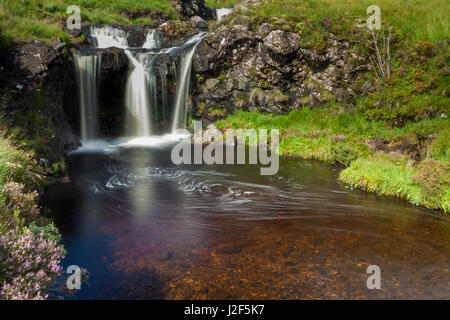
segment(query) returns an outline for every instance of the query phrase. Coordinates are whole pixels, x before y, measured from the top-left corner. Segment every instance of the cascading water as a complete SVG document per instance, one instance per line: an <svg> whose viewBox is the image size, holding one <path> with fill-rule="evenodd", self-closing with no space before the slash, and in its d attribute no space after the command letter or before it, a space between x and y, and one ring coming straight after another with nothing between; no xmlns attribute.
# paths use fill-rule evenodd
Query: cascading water
<svg viewBox="0 0 450 320"><path fill-rule="evenodd" d="M147 87L147 73L146 69L147 53L133 55L129 48L127 39L128 35L124 30L108 26L100 28L94 27L91 30L91 35L96 41L98 48L103 48L116 47L126 49L125 52L129 60L130 70L127 81L126 87L125 100L127 111L126 127L128 136L147 136L151 134L149 107L149 91ZM154 31L147 36L147 41L145 45L149 47L156 44Z"/></svg>
<svg viewBox="0 0 450 320"><path fill-rule="evenodd" d="M151 70L155 55L152 53L139 53L133 54L129 49L125 51L132 66L127 83L126 94L126 106L128 110L127 125L127 132L128 136L141 137L149 136L152 132L151 123L151 114L155 118L157 99L156 76ZM147 36L146 42L144 43L143 48L148 49L156 49L160 47L160 38L157 30L150 30Z"/></svg>
<svg viewBox="0 0 450 320"><path fill-rule="evenodd" d="M91 35L96 41L96 48L108 48L112 47L123 48L127 48L128 44L127 40L128 34L121 29L109 26L102 27L91 27Z"/></svg>
<svg viewBox="0 0 450 320"><path fill-rule="evenodd" d="M195 50L197 46L200 42L206 35L206 33L200 33L189 40L186 44L193 44L192 48L188 51L181 61L181 70L179 80L177 83L177 89L174 115L172 125L172 133L176 133L177 129L183 128L186 123L187 113L187 106L191 76L191 72L192 60Z"/></svg>
<svg viewBox="0 0 450 320"><path fill-rule="evenodd" d="M147 54L138 54L135 58L129 50L124 51L129 59L132 68L129 74L126 90L126 105L128 113L127 114L127 135L141 137L151 135L149 107L149 92L147 84L147 77L146 66Z"/></svg>
<svg viewBox="0 0 450 320"><path fill-rule="evenodd" d="M91 27L91 35L99 49L115 47L124 49L129 61L129 72L125 91L126 121L126 136L131 137L147 137L154 133L155 129L153 127L156 122L169 125L172 134L178 129L183 128L186 122L186 107L188 98L193 55L196 47L206 33L201 33L192 37L180 47L165 48L161 49L161 36L158 30L150 30L142 48L129 48L127 40L128 34L120 28L108 27ZM77 74L79 74L82 117L82 133L83 139L90 139L96 136L97 127L93 122L97 122L97 84L101 62L101 53L89 56L76 56L77 64ZM176 83L175 95L172 99L169 87Z"/></svg>
<svg viewBox="0 0 450 320"><path fill-rule="evenodd" d="M161 47L161 36L158 30L156 29L152 30L150 30L146 38L146 40L143 46L142 47L146 49L156 49Z"/></svg>
<svg viewBox="0 0 450 320"><path fill-rule="evenodd" d="M101 55L96 54L94 55L86 55L74 54L74 60L79 89L81 122L81 140L84 142L97 138L98 130L98 98L97 89L100 75L101 61Z"/></svg>

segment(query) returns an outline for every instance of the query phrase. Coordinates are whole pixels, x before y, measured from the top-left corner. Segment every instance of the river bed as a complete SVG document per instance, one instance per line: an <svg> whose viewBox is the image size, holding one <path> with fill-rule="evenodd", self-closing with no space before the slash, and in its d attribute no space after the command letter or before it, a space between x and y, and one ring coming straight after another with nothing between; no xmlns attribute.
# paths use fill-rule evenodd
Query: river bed
<svg viewBox="0 0 450 320"><path fill-rule="evenodd" d="M51 186L45 193L44 200L62 233L64 246L68 252L62 266L77 265L89 271L89 278L80 291L65 299L418 299L450 299L450 219L435 212L410 205L403 201L352 190L338 181L339 167L312 161L281 160L279 173L275 176L261 176L259 165L208 165L175 166L170 159L170 145L165 146L100 149L73 152L68 159L71 184ZM381 290L368 290L367 285L367 268L373 264L381 269Z"/></svg>

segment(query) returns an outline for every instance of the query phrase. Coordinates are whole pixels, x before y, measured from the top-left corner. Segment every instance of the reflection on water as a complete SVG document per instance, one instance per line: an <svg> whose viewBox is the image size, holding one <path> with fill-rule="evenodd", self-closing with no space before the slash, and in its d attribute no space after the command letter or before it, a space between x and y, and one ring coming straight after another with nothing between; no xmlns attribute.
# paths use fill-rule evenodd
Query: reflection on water
<svg viewBox="0 0 450 320"><path fill-rule="evenodd" d="M69 253L63 263L65 267L74 264L89 269L90 280L75 297L81 299L308 299L450 298L450 221L430 211L414 207L400 201L349 190L337 180L339 168L308 161L281 161L279 174L275 176L260 176L259 166L238 165L232 166L172 166L170 159L170 148L136 147L116 148L95 152L78 152L71 155L69 163L72 184L49 187L44 197L45 204L50 208L63 234L64 244ZM381 267L382 290L368 290L366 269L370 264Z"/></svg>

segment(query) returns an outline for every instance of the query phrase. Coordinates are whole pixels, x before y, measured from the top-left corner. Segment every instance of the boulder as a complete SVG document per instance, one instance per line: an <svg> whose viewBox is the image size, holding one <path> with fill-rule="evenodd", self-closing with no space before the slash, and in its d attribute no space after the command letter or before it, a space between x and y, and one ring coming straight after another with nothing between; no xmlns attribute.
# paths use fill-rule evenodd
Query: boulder
<svg viewBox="0 0 450 320"><path fill-rule="evenodd" d="M202 18L198 16L193 16L189 21L192 25L193 27L201 29L207 29L208 27L208 25L206 21Z"/></svg>
<svg viewBox="0 0 450 320"><path fill-rule="evenodd" d="M277 54L285 56L293 55L299 50L300 46L300 37L298 34L279 30L271 31L268 36L264 38L264 44L268 49Z"/></svg>
<svg viewBox="0 0 450 320"><path fill-rule="evenodd" d="M31 42L19 47L7 50L4 58L5 68L13 72L15 76L30 76L32 77L42 73L48 70L50 64L55 60L62 48L58 43L56 47L50 47L44 42L35 40Z"/></svg>
<svg viewBox="0 0 450 320"><path fill-rule="evenodd" d="M214 20L216 16L215 14L215 10L206 6L204 0L175 0L174 7L177 12L181 15L182 19L187 20L195 16L198 16L206 20Z"/></svg>
<svg viewBox="0 0 450 320"><path fill-rule="evenodd" d="M258 29L257 34L257 38L258 36L261 40L268 36L272 31L273 30L273 26L269 23L263 23Z"/></svg>
<svg viewBox="0 0 450 320"><path fill-rule="evenodd" d="M124 50L122 49L111 47L113 48L101 49L96 49L95 52L101 52L102 56L101 65L102 75L106 75L112 73L123 70L124 68L128 67L129 61L128 57L126 55Z"/></svg>

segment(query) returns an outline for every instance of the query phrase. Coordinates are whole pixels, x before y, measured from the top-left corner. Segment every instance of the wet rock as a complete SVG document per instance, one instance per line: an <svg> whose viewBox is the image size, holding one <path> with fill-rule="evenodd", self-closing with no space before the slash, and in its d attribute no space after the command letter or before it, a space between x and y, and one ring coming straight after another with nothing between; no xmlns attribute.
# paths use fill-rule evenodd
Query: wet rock
<svg viewBox="0 0 450 320"><path fill-rule="evenodd" d="M128 67L129 60L125 53L124 49L114 48L109 48L105 49L98 49L94 52L101 52L102 56L101 64L102 72L103 76L107 75L111 73L114 73Z"/></svg>
<svg viewBox="0 0 450 320"><path fill-rule="evenodd" d="M192 17L198 16L206 20L211 20L215 19L215 10L206 6L204 0L175 0L174 9L181 15L184 20L187 20Z"/></svg>
<svg viewBox="0 0 450 320"><path fill-rule="evenodd" d="M243 246L237 245L235 246L229 246L222 248L218 250L218 253L223 254L236 254L241 252L243 248Z"/></svg>
<svg viewBox="0 0 450 320"><path fill-rule="evenodd" d="M197 72L205 72L209 70L210 69L208 57L207 58L208 53L211 49L209 48L207 43L203 40L197 47L193 57L193 69Z"/></svg>
<svg viewBox="0 0 450 320"><path fill-rule="evenodd" d="M162 252L159 256L159 259L162 261L167 261L171 259L173 255L172 254L171 252L167 251L166 252Z"/></svg>
<svg viewBox="0 0 450 320"><path fill-rule="evenodd" d="M191 299L194 294L194 290L192 288L188 287L184 289L183 294L183 299L189 300L190 299Z"/></svg>
<svg viewBox="0 0 450 320"><path fill-rule="evenodd" d="M298 261L294 260L289 260L284 263L288 266L294 266L298 264Z"/></svg>
<svg viewBox="0 0 450 320"><path fill-rule="evenodd" d="M227 291L222 289L218 289L218 290L211 292L210 291L209 297L210 299L217 300L226 300L231 298L232 296L230 295L232 294Z"/></svg>
<svg viewBox="0 0 450 320"><path fill-rule="evenodd" d="M338 274L338 271L335 270L329 267L325 266L326 267L321 267L319 270L319 272L321 275L330 277L334 276Z"/></svg>
<svg viewBox="0 0 450 320"><path fill-rule="evenodd" d="M146 40L148 32L149 32L150 28L149 26L123 26L122 29L127 32L128 35L127 40L129 46L132 47L142 47Z"/></svg>

